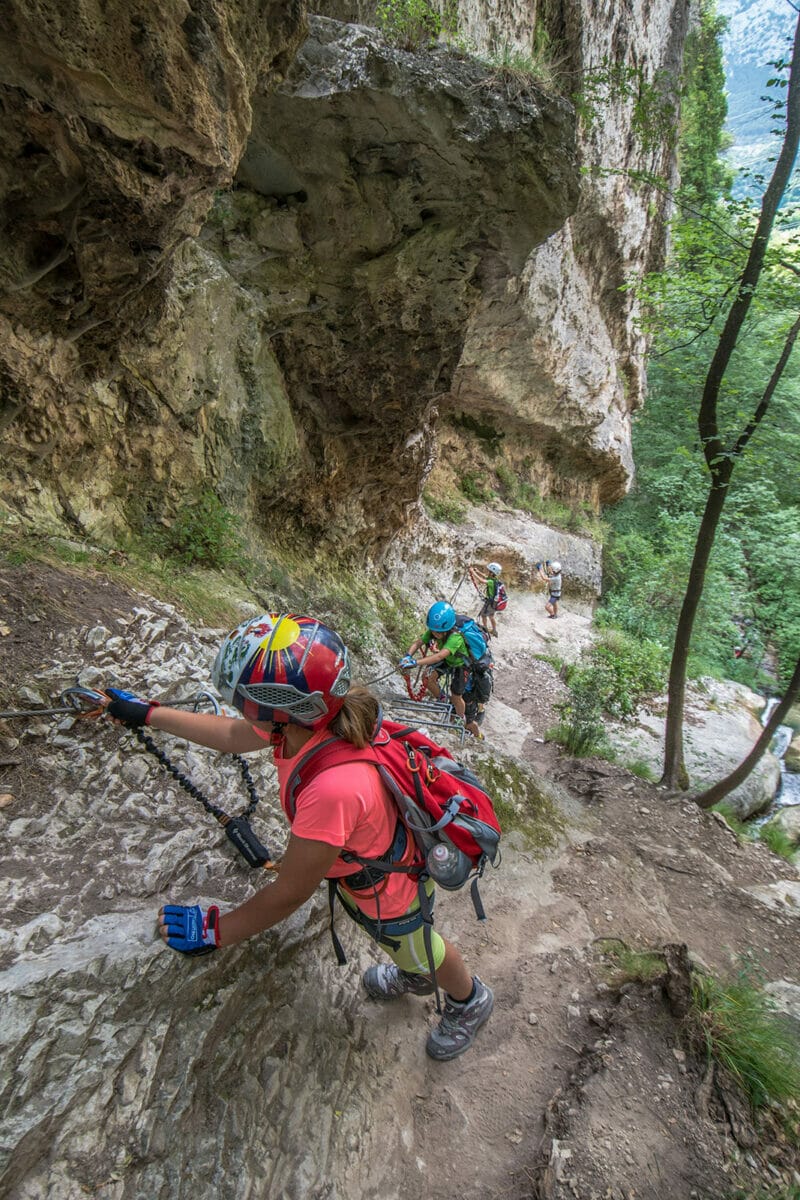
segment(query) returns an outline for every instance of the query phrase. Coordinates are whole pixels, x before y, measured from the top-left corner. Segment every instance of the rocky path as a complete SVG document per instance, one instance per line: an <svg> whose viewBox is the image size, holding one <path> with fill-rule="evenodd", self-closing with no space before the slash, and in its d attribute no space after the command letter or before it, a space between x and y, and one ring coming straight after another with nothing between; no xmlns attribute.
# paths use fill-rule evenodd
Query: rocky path
<svg viewBox="0 0 800 1200"><path fill-rule="evenodd" d="M608 1197L725 1196L733 1143L724 1110L707 1102L698 1115L704 1067L690 1055L659 988L619 993L609 988L597 959L597 938L616 937L636 946L680 941L716 969L749 952L791 1005L798 995L800 890L795 873L763 847L741 847L721 823L605 762L564 760L544 738L563 687L553 666L535 655L569 656L589 633L588 617L566 610L556 623L543 616L540 595L519 593L495 643L499 679L486 721L487 745L527 762L563 822L556 849L542 854L511 832L501 867L482 883L488 921L479 925L465 896L440 894L438 919L496 995L496 1010L468 1056L436 1065L423 1052L433 1003L407 997L387 1007L366 1002L357 983L373 952L353 928L342 931L351 962L338 969L330 952L322 894L282 926L236 950L188 963L166 952L154 935L154 913L164 900L237 902L262 883L235 862L216 827L117 729L68 723L6 732L0 790L12 798L1 814L6 837L2 901L8 920L2 941L3 1051L7 1087L0 1182L11 1200L151 1197L155 1200L388 1200L423 1193L437 1200L592 1200ZM193 631L173 609L141 597L95 593L92 623L57 573L24 585L7 573L0 580L12 633L0 645L11 678L27 677L46 700L77 675L88 685L109 679L170 698L204 684L217 633ZM169 752L232 811L242 799L235 766L174 743ZM272 767L252 760L263 800L256 823L261 837L279 847L285 832L274 806ZM756 1139L739 1166L756 1189L769 1173L762 1145ZM53 644L37 664L30 631L44 622ZM771 1164L784 1179L792 1169L776 1149Z"/></svg>

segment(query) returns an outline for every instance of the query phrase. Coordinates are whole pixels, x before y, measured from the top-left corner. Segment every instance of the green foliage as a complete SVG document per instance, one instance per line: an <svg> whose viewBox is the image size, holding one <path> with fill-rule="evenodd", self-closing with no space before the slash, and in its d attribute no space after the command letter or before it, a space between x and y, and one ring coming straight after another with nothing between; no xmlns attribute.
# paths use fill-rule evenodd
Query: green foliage
<svg viewBox="0 0 800 1200"><path fill-rule="evenodd" d="M548 32L541 22L536 22L529 49L516 45L507 40L500 44L492 46L485 60L492 69L494 74L499 76L512 92L521 92L532 83L548 91L557 90L559 78L559 67Z"/></svg>
<svg viewBox="0 0 800 1200"><path fill-rule="evenodd" d="M548 738L560 742L573 756L595 755L608 756L609 749L603 723L603 713L622 720L632 715L644 697L660 689L665 679L667 656L663 646L649 639L629 637L620 630L606 629L599 640L578 664L570 667L567 676L571 696L555 706L561 717L559 724L548 732Z"/></svg>
<svg viewBox="0 0 800 1200"><path fill-rule="evenodd" d="M428 513L434 520L445 521L458 525L464 521L466 514L466 507L460 499L454 496L440 497L427 492L423 496L423 503Z"/></svg>
<svg viewBox="0 0 800 1200"><path fill-rule="evenodd" d="M708 4L687 48L680 149L682 186L668 270L647 280L640 294L655 342L648 375L649 401L632 428L638 485L610 515L611 533L605 549L605 590L601 621L669 645L672 639L711 479L698 437L697 417L703 385L743 269L759 214L746 203L729 200L729 172L723 161L725 102L719 35L722 25ZM766 415L742 454L735 445L759 406L800 305L800 275L795 238L780 231L767 249L764 272L719 391L718 414L720 441L735 464L707 573L691 646L688 673L728 676L754 687L762 686L766 646L777 651L780 682L786 682L800 653L800 379L796 370L783 373Z"/></svg>
<svg viewBox="0 0 800 1200"><path fill-rule="evenodd" d="M789 1024L778 1012L770 996L764 991L756 967L745 957L732 977L724 978L692 972L692 1004L687 1021L689 1030L700 1042L709 1058L720 1064L741 1087L754 1109L770 1103L795 1104L800 1100L800 1046ZM630 981L652 983L665 974L664 959L658 951L633 949L620 939L599 939L596 945L610 972L615 987Z"/></svg>
<svg viewBox="0 0 800 1200"><path fill-rule="evenodd" d="M651 80L646 79L641 67L628 66L622 62L606 59L596 68L584 73L581 90L572 97L580 120L587 133L603 119L603 113L612 105L624 104L630 111L631 131L645 153L674 146L676 134L676 110L673 94L676 81L663 71Z"/></svg>
<svg viewBox="0 0 800 1200"><path fill-rule="evenodd" d="M238 519L224 506L214 492L205 489L185 501L172 521L158 533L156 540L162 553L184 565L196 564L211 568L222 568L233 563L241 552L241 544Z"/></svg>
<svg viewBox="0 0 800 1200"><path fill-rule="evenodd" d="M580 534L602 542L606 534L606 526L589 504L578 503L570 505L556 499L542 497L536 488L503 461L493 467L501 497L512 507L528 512L542 522L555 528Z"/></svg>
<svg viewBox="0 0 800 1200"><path fill-rule="evenodd" d="M629 982L649 984L665 975L665 965L663 957L658 951L634 949L621 939L613 938L601 938L594 945L605 961L607 980L611 986L618 988Z"/></svg>
<svg viewBox="0 0 800 1200"><path fill-rule="evenodd" d="M690 1020L705 1046L707 1054L718 1062L737 1080L754 1109L771 1102L782 1103L800 1101L800 1045L787 1024L778 1013L772 1000L762 988L751 963L745 961L731 978L722 980L706 975L693 975L693 1010Z"/></svg>
<svg viewBox="0 0 800 1200"><path fill-rule="evenodd" d="M664 646L650 639L629 637L621 631L606 629L589 654L590 670L594 675L603 710L612 716L623 719L632 715L643 698L660 690L666 680L667 656Z"/></svg>
<svg viewBox="0 0 800 1200"><path fill-rule="evenodd" d="M443 27L442 17L438 10L427 0L378 0L376 11L378 25L388 41L401 48L412 51L428 47L439 37Z"/></svg>
<svg viewBox="0 0 800 1200"><path fill-rule="evenodd" d="M548 739L560 743L572 754L578 757L593 755L604 751L607 743L602 717L603 705L598 672L591 668L573 668L570 678L570 697L555 706L561 718L557 726L547 732Z"/></svg>
<svg viewBox="0 0 800 1200"><path fill-rule="evenodd" d="M791 376L773 402L773 418L761 430L736 468L708 569L690 656L689 673L726 676L758 688L765 645L771 643L777 651L781 681L788 679L800 648L800 379ZM605 515L611 529L604 551L604 595L598 620L669 645L677 619L707 487L707 472L697 449L690 411L697 402L697 380L701 372L692 347L651 364L649 403L634 423L633 434L638 483L627 499ZM751 377L767 379L770 371L768 340L764 338L749 341L749 354L731 380L743 389ZM746 656L736 660L734 650L742 641L747 634Z"/></svg>
<svg viewBox="0 0 800 1200"><path fill-rule="evenodd" d="M654 782L657 776L649 764L643 760L639 759L624 763L627 770L636 776L649 782Z"/></svg>
<svg viewBox="0 0 800 1200"><path fill-rule="evenodd" d="M416 613L409 606L406 598L400 590L385 592L377 599L377 612L384 630L393 645L404 652L420 633L420 622Z"/></svg>
<svg viewBox="0 0 800 1200"><path fill-rule="evenodd" d="M542 790L532 773L510 759L496 756L487 750L475 751L471 765L492 797L498 819L505 835L514 830L522 835L526 848L539 852L554 848L564 827L564 819L553 799Z"/></svg>
<svg viewBox="0 0 800 1200"><path fill-rule="evenodd" d="M759 839L765 843L774 853L788 860L796 853L798 848L791 838L781 826L770 822L761 826L759 830Z"/></svg>
<svg viewBox="0 0 800 1200"><path fill-rule="evenodd" d="M703 206L714 205L720 195L729 196L733 177L731 170L721 157L721 152L730 144L730 137L724 131L727 109L724 68L721 37L727 26L727 19L717 16L714 3L703 2L700 9L699 22L688 34L684 54L684 85L682 93L679 159L681 177L680 200L683 205Z"/></svg>
<svg viewBox="0 0 800 1200"><path fill-rule="evenodd" d="M493 497L493 493L484 478L475 473L468 472L463 474L459 481L459 487L464 496L473 504L479 504L487 502Z"/></svg>
<svg viewBox="0 0 800 1200"><path fill-rule="evenodd" d="M502 442L506 435L504 431L499 430L487 420L483 420L478 416L467 413L451 415L450 422L454 427L463 429L474 435L485 447L488 452L493 455L499 451Z"/></svg>
<svg viewBox="0 0 800 1200"><path fill-rule="evenodd" d="M731 806L723 800L717 804L713 806L712 811L718 812L723 818L729 827L736 835L740 842L750 841L750 832L747 827L741 820Z"/></svg>
<svg viewBox="0 0 800 1200"><path fill-rule="evenodd" d="M800 1200L800 1183L787 1184L775 1182L772 1186L768 1185L756 1188L755 1192L749 1184L744 1188L736 1187L724 1200Z"/></svg>

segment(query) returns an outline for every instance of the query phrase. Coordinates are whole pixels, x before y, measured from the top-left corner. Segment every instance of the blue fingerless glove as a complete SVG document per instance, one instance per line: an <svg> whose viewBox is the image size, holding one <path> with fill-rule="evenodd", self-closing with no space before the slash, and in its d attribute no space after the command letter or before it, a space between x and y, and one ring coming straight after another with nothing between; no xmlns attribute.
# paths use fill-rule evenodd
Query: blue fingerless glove
<svg viewBox="0 0 800 1200"><path fill-rule="evenodd" d="M106 694L111 697L111 701L104 711L130 728L142 727L147 724L152 709L158 706L158 702L146 701L141 699L131 692L115 688L105 688Z"/></svg>
<svg viewBox="0 0 800 1200"><path fill-rule="evenodd" d="M189 906L164 905L160 914L164 920L167 936L167 943L173 950L188 955L198 955L210 953L219 947L219 908L215 904L204 910L199 905Z"/></svg>
<svg viewBox="0 0 800 1200"><path fill-rule="evenodd" d="M417 665L416 660L410 655L408 654L402 657L398 665L401 671L413 670Z"/></svg>

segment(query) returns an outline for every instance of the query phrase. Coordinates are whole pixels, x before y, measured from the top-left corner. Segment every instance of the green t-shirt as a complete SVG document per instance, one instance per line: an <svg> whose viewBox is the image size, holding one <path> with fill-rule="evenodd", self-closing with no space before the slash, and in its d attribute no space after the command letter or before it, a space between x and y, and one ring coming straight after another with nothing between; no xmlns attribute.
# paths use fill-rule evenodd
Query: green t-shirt
<svg viewBox="0 0 800 1200"><path fill-rule="evenodd" d="M448 666L454 667L465 666L470 662L470 656L465 639L459 631L455 629L448 634L445 641L437 644L439 650L448 649L448 657L445 661ZM432 631L426 631L421 640L427 650L434 638Z"/></svg>
<svg viewBox="0 0 800 1200"><path fill-rule="evenodd" d="M493 600L496 596L498 585L498 580L494 577L489 577L486 582L486 595L488 599Z"/></svg>

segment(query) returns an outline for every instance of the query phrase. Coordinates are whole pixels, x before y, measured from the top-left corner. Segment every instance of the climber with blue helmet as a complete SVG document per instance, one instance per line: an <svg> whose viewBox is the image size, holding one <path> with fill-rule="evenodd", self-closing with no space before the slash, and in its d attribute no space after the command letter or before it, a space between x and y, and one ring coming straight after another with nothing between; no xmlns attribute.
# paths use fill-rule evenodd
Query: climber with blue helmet
<svg viewBox="0 0 800 1200"><path fill-rule="evenodd" d="M457 716L465 720L465 703L463 697L470 660L470 653L465 638L456 627L457 615L452 605L445 601L437 601L429 608L426 618L426 629L412 644L400 665L403 671L419 667L427 668L426 685L431 696L438 700L442 693L440 682L443 677L449 676L450 700ZM421 650L422 656L416 657Z"/></svg>

